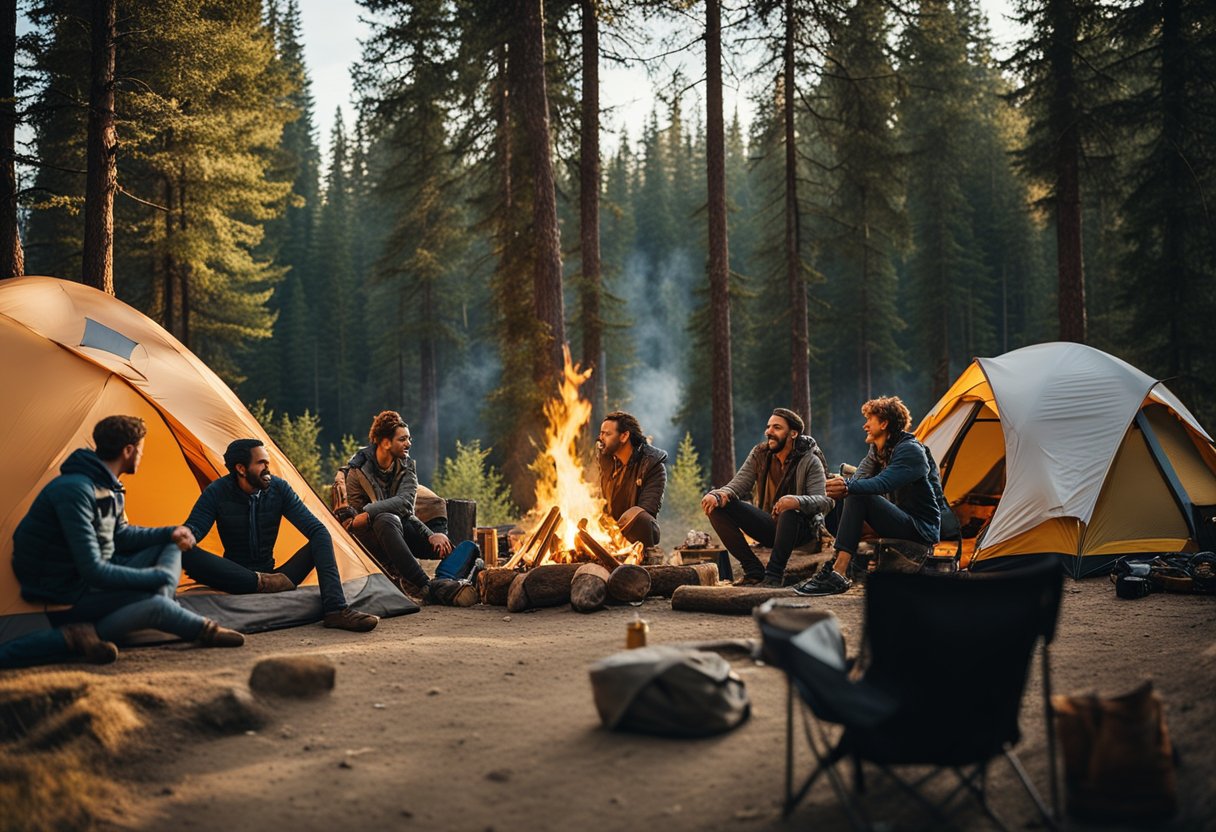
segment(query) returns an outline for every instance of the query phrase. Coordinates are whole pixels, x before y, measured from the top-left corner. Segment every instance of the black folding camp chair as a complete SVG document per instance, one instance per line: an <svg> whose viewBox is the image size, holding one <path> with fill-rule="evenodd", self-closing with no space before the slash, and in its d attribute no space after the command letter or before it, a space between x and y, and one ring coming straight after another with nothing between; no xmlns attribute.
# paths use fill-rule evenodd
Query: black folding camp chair
<svg viewBox="0 0 1216 832"><path fill-rule="evenodd" d="M876 768L929 812L935 825L946 826L969 794L999 828L1007 828L988 803L985 789L989 763L1004 755L1051 830L1058 815L1048 647L1054 635L1062 588L1062 574L1055 564L984 576L947 577L919 574L877 573L871 576L866 595L866 632L861 673L849 672L834 617L823 618L803 629L789 626L789 615L764 611L758 614L765 657L785 672L789 681L784 812L788 817L821 775L828 777L853 828L870 828L861 798L865 790L863 763ZM1034 647L1042 639L1043 710L1047 721L1052 810L1047 808L1012 749L1020 739L1019 712ZM795 710L802 712L802 728L817 766L796 789L794 783ZM957 776L957 784L943 797L931 798L924 789L946 771ZM932 767L915 780L902 778L894 769L904 766ZM848 788L838 763L852 762L852 788Z"/></svg>

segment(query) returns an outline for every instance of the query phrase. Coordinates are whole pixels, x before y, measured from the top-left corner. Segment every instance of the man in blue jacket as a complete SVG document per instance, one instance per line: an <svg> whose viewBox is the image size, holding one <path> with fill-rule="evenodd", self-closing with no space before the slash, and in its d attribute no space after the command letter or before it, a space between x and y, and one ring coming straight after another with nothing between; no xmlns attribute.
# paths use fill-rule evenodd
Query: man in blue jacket
<svg viewBox="0 0 1216 832"><path fill-rule="evenodd" d="M141 418L112 415L100 421L92 431L96 450L78 449L61 465L61 474L44 487L15 531L12 563L24 599L35 604L72 605L66 610L47 613L55 629L33 633L0 645L0 667L19 667L64 660L74 655L94 663L113 662L119 654L115 643L133 630L157 629L206 646L241 646L245 637L181 607L174 598L181 568L180 550L193 545L195 537L185 526L150 528L131 526L125 521L123 475L135 473L141 461L147 429Z"/></svg>
<svg viewBox="0 0 1216 832"><path fill-rule="evenodd" d="M835 544L836 558L825 562L816 575L794 588L798 594L808 596L832 595L846 592L851 586L847 568L861 538L864 524L880 537L890 537L933 544L939 541L941 516L937 497L936 472L931 470L924 447L906 430L911 420L909 411L899 397L882 397L865 402L863 406L865 440L870 449L853 476L846 480L839 477L828 478L825 486L827 496L843 503Z"/></svg>
<svg viewBox="0 0 1216 832"><path fill-rule="evenodd" d="M261 440L249 438L231 441L223 456L230 475L215 480L202 492L185 524L197 541L204 538L216 524L225 554L221 557L195 547L183 554L184 571L196 581L232 594L292 590L316 568L324 614L324 626L360 632L370 631L378 624L379 617L351 609L346 602L329 532L322 523L306 506L286 481L271 474L269 455ZM305 536L308 542L280 567L275 566L274 547L284 517Z"/></svg>

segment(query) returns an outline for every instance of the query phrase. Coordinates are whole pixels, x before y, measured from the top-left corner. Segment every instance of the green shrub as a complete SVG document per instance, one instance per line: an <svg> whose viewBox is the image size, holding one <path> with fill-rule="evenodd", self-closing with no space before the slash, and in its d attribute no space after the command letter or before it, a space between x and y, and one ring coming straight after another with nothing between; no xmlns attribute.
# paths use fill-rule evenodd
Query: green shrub
<svg viewBox="0 0 1216 832"><path fill-rule="evenodd" d="M433 490L446 499L476 500L477 506L477 523L484 526L502 525L515 522L519 517L520 513L510 500L508 490L500 473L486 462L491 449L482 450L478 439L467 445L457 441L455 456L444 459L434 479Z"/></svg>
<svg viewBox="0 0 1216 832"><path fill-rule="evenodd" d="M689 529L710 530L709 522L701 510L700 501L706 490L706 477L700 465L698 455L690 434L686 433L678 448L675 462L670 467L663 508L659 517L663 528L663 544L669 548L679 545Z"/></svg>
<svg viewBox="0 0 1216 832"><path fill-rule="evenodd" d="M324 472L318 439L320 432L319 418L306 410L302 415L294 418L284 413L276 416L275 412L267 407L265 400L258 400L249 407L250 411L294 466L318 495L328 504L329 487L332 480L332 471Z"/></svg>

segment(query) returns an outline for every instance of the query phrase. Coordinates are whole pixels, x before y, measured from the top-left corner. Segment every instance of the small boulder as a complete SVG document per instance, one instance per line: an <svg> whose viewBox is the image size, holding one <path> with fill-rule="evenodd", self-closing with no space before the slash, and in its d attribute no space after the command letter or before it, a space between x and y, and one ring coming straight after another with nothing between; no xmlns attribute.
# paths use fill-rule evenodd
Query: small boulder
<svg viewBox="0 0 1216 832"><path fill-rule="evenodd" d="M336 668L326 660L313 657L289 656L264 659L258 662L253 669L249 681L250 688L259 694L298 698L316 698L329 693L334 688Z"/></svg>
<svg viewBox="0 0 1216 832"><path fill-rule="evenodd" d="M200 724L217 732L227 734L234 734L242 732L250 733L266 724L267 716L248 691L241 687L232 687L222 690L197 706L195 710L195 721Z"/></svg>

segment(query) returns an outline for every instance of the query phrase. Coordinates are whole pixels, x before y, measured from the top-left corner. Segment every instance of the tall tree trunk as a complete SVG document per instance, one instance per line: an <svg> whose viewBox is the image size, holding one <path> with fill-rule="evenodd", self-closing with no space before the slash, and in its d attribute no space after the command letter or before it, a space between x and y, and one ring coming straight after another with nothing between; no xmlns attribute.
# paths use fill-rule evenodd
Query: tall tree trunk
<svg viewBox="0 0 1216 832"><path fill-rule="evenodd" d="M599 110L598 41L599 33L596 0L582 0L582 90L580 158L580 240L582 275L581 309L582 331L582 363L584 368L591 370L592 433L606 412L606 375L602 366L601 273L599 223L599 195L601 176L599 141Z"/></svg>
<svg viewBox="0 0 1216 832"><path fill-rule="evenodd" d="M178 288L174 259L171 252L171 246L175 231L175 219L173 210L174 192L172 177L167 174L164 178L164 194L163 199L166 210L163 217L165 240L161 259L163 304L163 313L162 324L165 330L176 337L179 333L177 321L178 315L178 304L177 300Z"/></svg>
<svg viewBox="0 0 1216 832"><path fill-rule="evenodd" d="M114 93L116 0L92 0L90 86L87 125L87 164L82 271L82 282L114 295L112 254L113 250L113 204L116 187L116 146Z"/></svg>
<svg viewBox="0 0 1216 832"><path fill-rule="evenodd" d="M1075 102L1077 94L1074 61L1077 32L1076 14L1069 0L1051 0L1052 41L1049 59L1054 82L1051 104L1051 122L1056 136L1055 191L1057 245L1059 339L1084 343L1086 339L1086 317L1082 238L1082 219L1080 189L1080 165L1081 149Z"/></svg>
<svg viewBox="0 0 1216 832"><path fill-rule="evenodd" d="M180 285L180 304L179 308L180 328L179 339L186 348L191 348L191 316L190 267L187 263L179 262L175 265ZM178 212L178 228L184 234L187 229L186 193L186 164L184 160L179 163L179 180L177 184Z"/></svg>
<svg viewBox="0 0 1216 832"><path fill-rule="evenodd" d="M720 0L706 0L707 158L708 206L708 273L710 288L711 344L711 409L712 433L711 475L714 484L723 485L733 476L735 468L732 390L729 273L726 203Z"/></svg>
<svg viewBox="0 0 1216 832"><path fill-rule="evenodd" d="M436 344L434 335L430 325L436 318L432 283L427 279L423 284L421 293L423 320L429 323L420 334L420 388L419 395L421 426L423 445L421 455L416 455L419 467L419 475L431 482L438 467L440 438L439 433ZM450 495L457 498L461 495Z"/></svg>
<svg viewBox="0 0 1216 832"><path fill-rule="evenodd" d="M15 92L16 32L17 0L7 0L0 12L4 18L2 22L3 56L0 68L0 174L0 278L24 275L24 256L17 220L17 183L15 169L16 98Z"/></svg>
<svg viewBox="0 0 1216 832"><path fill-rule="evenodd" d="M1180 196L1194 189L1184 156L1187 138L1189 115L1186 97L1187 68L1185 58L1186 45L1183 40L1182 0L1163 0L1161 7L1161 76L1160 83L1162 107L1161 141L1166 150L1165 174L1166 192ZM1168 345L1165 372L1167 377L1180 379L1183 392L1190 390L1194 382L1190 351L1182 332L1182 311L1188 308L1187 292L1191 276L1185 254L1185 241L1188 235L1188 216L1183 199L1166 199L1162 230L1162 274L1156 284L1169 286L1169 307L1179 312L1169 317Z"/></svg>
<svg viewBox="0 0 1216 832"><path fill-rule="evenodd" d="M794 47L795 14L792 0L785 0L784 17L785 30L783 84L783 110L785 145L785 235L787 286L790 306L789 311L791 320L790 339L791 407L802 416L809 428L812 416L810 395L808 310L806 286L802 278L795 119L795 97L796 75Z"/></svg>
<svg viewBox="0 0 1216 832"><path fill-rule="evenodd" d="M565 341L560 242L556 205L556 195L550 144L549 116L544 63L544 25L542 0L518 0L519 37L516 42L518 50L520 88L516 97L524 136L528 145L533 183L532 239L534 248L533 307L537 319L545 329L543 348L537 351L533 376L539 382L557 378L564 366L563 349Z"/></svg>

